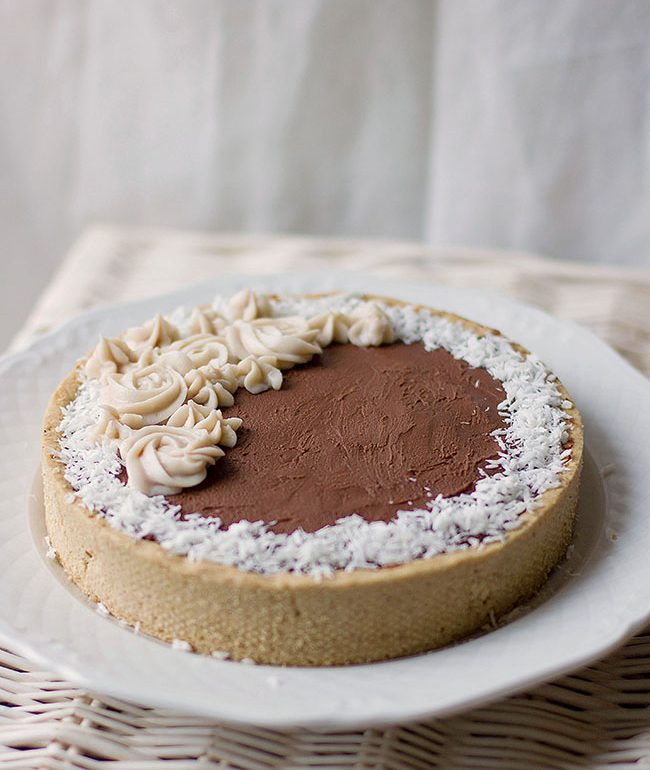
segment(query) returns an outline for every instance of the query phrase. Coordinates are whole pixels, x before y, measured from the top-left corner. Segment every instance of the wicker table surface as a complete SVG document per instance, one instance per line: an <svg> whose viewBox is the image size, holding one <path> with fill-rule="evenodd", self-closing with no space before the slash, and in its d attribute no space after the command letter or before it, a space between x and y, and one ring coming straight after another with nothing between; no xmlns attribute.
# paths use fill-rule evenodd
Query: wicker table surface
<svg viewBox="0 0 650 770"><path fill-rule="evenodd" d="M98 768L110 764L123 770L242 768L250 770L269 768L379 768L393 770L440 767L489 769L650 768L650 627L603 661L560 680L455 717L361 732L268 731L251 728L228 728L208 720L121 702L85 691L46 672L35 670L27 660L0 649L0 763L3 768ZM198 275L213 279L228 270L250 273L305 269L350 268L402 279L492 288L589 327L643 371L650 375L650 273L589 267L552 261L524 254L428 248L410 243L194 234L95 227L84 234L46 290L11 349L18 349L38 335L88 307L165 292L196 281Z"/></svg>

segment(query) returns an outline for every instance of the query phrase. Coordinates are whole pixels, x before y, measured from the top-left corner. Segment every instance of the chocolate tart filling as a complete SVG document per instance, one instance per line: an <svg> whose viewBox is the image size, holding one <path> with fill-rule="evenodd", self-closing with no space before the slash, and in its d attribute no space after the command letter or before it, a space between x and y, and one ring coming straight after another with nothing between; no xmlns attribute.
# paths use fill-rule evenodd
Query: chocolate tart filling
<svg viewBox="0 0 650 770"><path fill-rule="evenodd" d="M369 349L352 345L332 345L310 363L287 371L281 391L271 390L255 395L239 389L233 407L224 411L224 415L243 418L237 444L211 469L204 483L167 498L171 503L181 505L181 515L192 513L219 517L226 527L239 520L265 521L275 533L289 533L300 528L311 533L349 514L358 514L368 521L389 521L398 510L421 508L436 495L452 496L472 489L489 459L496 457L499 447L490 432L505 425L496 408L505 396L500 384L484 370L473 368L442 349L427 352L422 344L396 344Z"/></svg>

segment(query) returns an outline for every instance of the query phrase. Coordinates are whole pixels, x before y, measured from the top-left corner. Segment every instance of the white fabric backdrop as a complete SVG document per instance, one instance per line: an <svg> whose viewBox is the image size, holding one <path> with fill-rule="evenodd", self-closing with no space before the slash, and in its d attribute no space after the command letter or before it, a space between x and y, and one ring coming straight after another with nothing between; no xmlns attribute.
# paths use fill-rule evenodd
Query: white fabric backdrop
<svg viewBox="0 0 650 770"><path fill-rule="evenodd" d="M522 248L573 259L648 265L650 250L650 2L641 0L183 0L0 0L0 305L3 314L0 347L81 227L92 221L213 229L404 237L440 243Z"/></svg>

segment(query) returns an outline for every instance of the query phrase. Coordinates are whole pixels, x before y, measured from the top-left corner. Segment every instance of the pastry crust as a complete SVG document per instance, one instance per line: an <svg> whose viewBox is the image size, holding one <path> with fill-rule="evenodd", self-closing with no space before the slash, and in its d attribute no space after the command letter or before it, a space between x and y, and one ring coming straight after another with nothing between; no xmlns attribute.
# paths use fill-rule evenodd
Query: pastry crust
<svg viewBox="0 0 650 770"><path fill-rule="evenodd" d="M570 408L572 453L558 486L544 493L536 510L522 514L522 524L499 542L398 565L371 570L342 571L322 580L300 574L261 575L210 562L190 562L186 557L170 554L155 542L133 539L90 512L77 497L70 501L72 489L64 477L64 467L54 456L58 449L57 427L61 420L61 409L74 398L78 385L79 365L58 387L49 404L43 425L42 464L46 525L52 546L69 578L94 601L102 602L111 614L164 641L185 640L199 653L226 652L234 659L250 658L259 663L314 666L360 663L399 657L430 650L460 639L535 594L566 551L573 531L583 453L583 428L576 406ZM424 307L428 311L462 323L479 333L492 330L450 314ZM405 304L392 299L367 296L391 304ZM559 381L557 385L564 398L571 398Z"/></svg>

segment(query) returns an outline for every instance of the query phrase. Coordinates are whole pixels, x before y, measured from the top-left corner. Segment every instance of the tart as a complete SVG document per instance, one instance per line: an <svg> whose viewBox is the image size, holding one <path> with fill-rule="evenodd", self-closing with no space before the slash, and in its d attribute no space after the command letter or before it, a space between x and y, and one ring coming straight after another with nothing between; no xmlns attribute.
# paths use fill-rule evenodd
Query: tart
<svg viewBox="0 0 650 770"><path fill-rule="evenodd" d="M229 299L156 318L113 339L103 339L54 392L44 419L43 472L46 525L51 546L71 581L109 613L155 637L199 653L272 664L316 666L372 662L426 651L460 640L534 595L566 552L573 530L582 460L583 436L580 416L564 386L534 355L492 330L446 312L384 298L358 295L266 296L246 290Z"/></svg>

